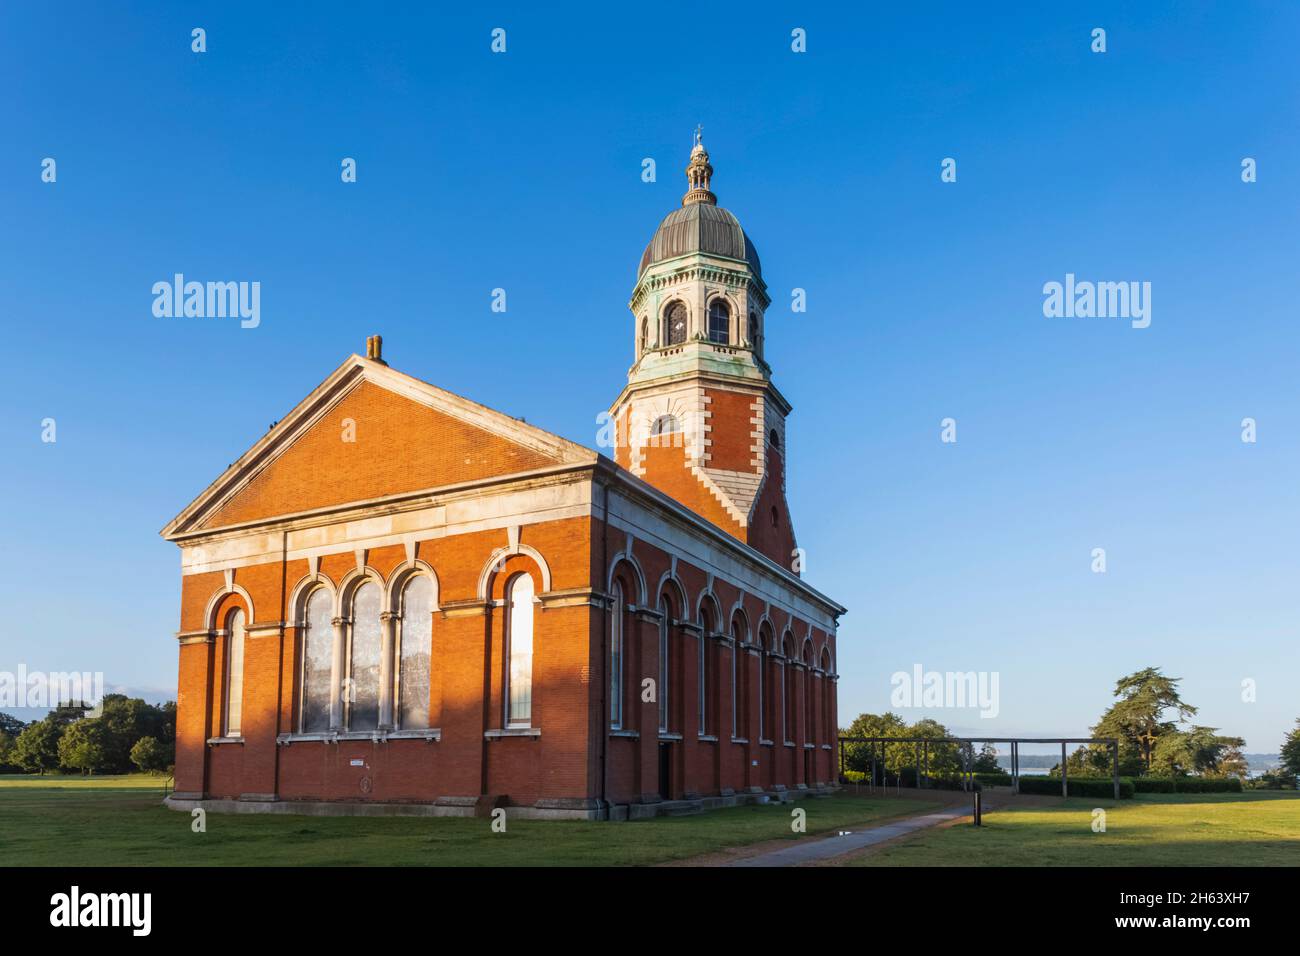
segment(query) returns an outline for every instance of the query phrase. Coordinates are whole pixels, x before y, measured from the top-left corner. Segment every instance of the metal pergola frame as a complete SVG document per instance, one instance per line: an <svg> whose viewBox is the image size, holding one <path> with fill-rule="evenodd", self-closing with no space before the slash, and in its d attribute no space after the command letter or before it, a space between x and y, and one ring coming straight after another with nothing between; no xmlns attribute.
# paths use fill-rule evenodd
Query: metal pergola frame
<svg viewBox="0 0 1300 956"><path fill-rule="evenodd" d="M974 777L973 765L970 758L976 743L1009 744L1013 793L1020 793L1019 748L1020 744L1061 744L1062 797L1068 796L1067 744L1104 744L1109 747L1112 757L1112 775L1115 800L1120 799L1118 739L1114 738L1012 738L992 737L970 738L947 737L850 737L840 736L839 740L839 766L842 773L844 766L844 744L849 743L871 743L872 786L874 786L878 765L883 771L887 745L893 743L924 744L922 754L917 757L917 781L919 786L922 780L929 778L929 743L950 743L970 746L962 750L965 766L962 772L962 789L969 789ZM875 744L880 744L880 761L876 761Z"/></svg>

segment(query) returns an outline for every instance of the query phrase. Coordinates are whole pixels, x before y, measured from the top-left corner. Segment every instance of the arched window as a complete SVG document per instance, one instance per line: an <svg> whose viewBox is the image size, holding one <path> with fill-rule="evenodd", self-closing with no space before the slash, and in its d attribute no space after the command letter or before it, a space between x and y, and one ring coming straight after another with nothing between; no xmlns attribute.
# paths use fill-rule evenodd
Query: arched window
<svg viewBox="0 0 1300 956"><path fill-rule="evenodd" d="M507 661L506 688L506 727L527 727L531 725L534 594L534 585L530 573L519 573L508 582L506 593L506 604L509 609L506 624Z"/></svg>
<svg viewBox="0 0 1300 956"><path fill-rule="evenodd" d="M688 314L685 305L680 302L672 302L664 312L664 331L661 337L661 344L669 346L685 344L687 335Z"/></svg>
<svg viewBox="0 0 1300 956"><path fill-rule="evenodd" d="M744 641L744 632L739 618L733 620L731 634L733 643L731 651L731 713L732 737L740 737L739 715L740 709L743 705L743 697L738 681L743 680L744 670L738 663Z"/></svg>
<svg viewBox="0 0 1300 956"><path fill-rule="evenodd" d="M224 717L221 736L236 737L241 735L245 635L245 611L241 608L237 608L229 614L227 621Z"/></svg>
<svg viewBox="0 0 1300 956"><path fill-rule="evenodd" d="M772 506L770 513L772 527L775 528L779 526L779 512L777 506Z"/></svg>
<svg viewBox="0 0 1300 956"><path fill-rule="evenodd" d="M651 432L652 436L656 436L680 433L682 428L680 422L673 414L659 416L652 425Z"/></svg>
<svg viewBox="0 0 1300 956"><path fill-rule="evenodd" d="M833 742L837 731L835 716L832 707L832 694L831 665L829 651L824 648L821 656L822 682L822 698L823 722L825 729L825 740L829 743Z"/></svg>
<svg viewBox="0 0 1300 956"><path fill-rule="evenodd" d="M397 699L398 729L426 729L430 724L429 712L433 601L433 583L430 577L417 573L407 581L402 592Z"/></svg>
<svg viewBox="0 0 1300 956"><path fill-rule="evenodd" d="M651 427L650 444L655 447L674 447L681 446L683 442L683 433L680 420L674 415L668 414L657 417Z"/></svg>
<svg viewBox="0 0 1300 956"><path fill-rule="evenodd" d="M643 317L640 326L640 333L639 340L638 357L646 351L648 347L648 318Z"/></svg>
<svg viewBox="0 0 1300 956"><path fill-rule="evenodd" d="M625 610L623 591L621 582L616 580L613 587L611 617L609 674L610 722L612 728L619 729L622 725L623 695L624 618Z"/></svg>
<svg viewBox="0 0 1300 956"><path fill-rule="evenodd" d="M661 597L659 610L661 614L659 624L659 682L657 687L659 707L659 732L669 732L669 676L671 672L670 661L670 640L671 606L666 597Z"/></svg>
<svg viewBox="0 0 1300 956"><path fill-rule="evenodd" d="M814 697L813 661L811 644L806 640L802 656L802 661L805 666L802 671L802 677L804 689L804 725L801 743L807 743L815 742L817 736L816 731L816 709Z"/></svg>
<svg viewBox="0 0 1300 956"><path fill-rule="evenodd" d="M768 666L768 657L767 653L768 641L765 626L760 627L758 640L759 658L758 676L759 726L759 741L766 739L767 712L767 699L766 688L767 680L765 672Z"/></svg>
<svg viewBox="0 0 1300 956"><path fill-rule="evenodd" d="M796 707L796 691L793 685L792 648L788 633L782 640L781 683L782 741L792 742L797 712Z"/></svg>
<svg viewBox="0 0 1300 956"><path fill-rule="evenodd" d="M730 311L725 301L720 298L715 298L709 306L708 319L708 336L710 341L720 344L730 344Z"/></svg>
<svg viewBox="0 0 1300 956"><path fill-rule="evenodd" d="M301 691L299 728L301 733L324 733L330 729L330 705L333 694L331 686L333 661L334 631L332 626L333 598L327 589L319 587L311 592L305 604L305 612L303 616Z"/></svg>
<svg viewBox="0 0 1300 956"><path fill-rule="evenodd" d="M379 721L380 672L383 643L380 616L382 599L380 585L368 579L356 589L352 599L347 681L344 698L347 706L346 726L349 731L360 732L377 730Z"/></svg>
<svg viewBox="0 0 1300 956"><path fill-rule="evenodd" d="M769 441L772 447L777 450L780 450L780 437L776 429L774 428L769 431Z"/></svg>
<svg viewBox="0 0 1300 956"><path fill-rule="evenodd" d="M745 342L752 348L756 348L756 339L758 332L758 321L755 313L749 312L744 338Z"/></svg>
<svg viewBox="0 0 1300 956"><path fill-rule="evenodd" d="M700 616L700 632L698 642L697 675L698 685L698 734L709 735L712 723L709 712L709 693L714 676L712 640L711 636L714 630L713 618L707 602L701 605Z"/></svg>

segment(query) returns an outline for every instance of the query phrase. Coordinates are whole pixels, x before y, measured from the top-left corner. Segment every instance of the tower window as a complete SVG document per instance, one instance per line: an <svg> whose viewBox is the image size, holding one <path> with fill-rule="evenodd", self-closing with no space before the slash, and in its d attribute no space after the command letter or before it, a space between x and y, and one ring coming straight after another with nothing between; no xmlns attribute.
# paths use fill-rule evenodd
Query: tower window
<svg viewBox="0 0 1300 956"><path fill-rule="evenodd" d="M669 414L660 416L652 423L650 431L650 445L657 447L677 447L683 444L683 432L681 422L676 416Z"/></svg>
<svg viewBox="0 0 1300 956"><path fill-rule="evenodd" d="M708 336L711 342L722 344L730 344L730 316L728 307L723 299L717 298L710 304L708 316L709 320Z"/></svg>
<svg viewBox="0 0 1300 956"><path fill-rule="evenodd" d="M648 346L648 319L643 317L641 322L638 355L644 354Z"/></svg>
<svg viewBox="0 0 1300 956"><path fill-rule="evenodd" d="M771 521L773 528L778 527L779 523L779 513L777 507L773 506L771 509Z"/></svg>
<svg viewBox="0 0 1300 956"><path fill-rule="evenodd" d="M769 439L771 446L775 449L780 449L780 438L776 429L772 429L769 434Z"/></svg>
<svg viewBox="0 0 1300 956"><path fill-rule="evenodd" d="M679 421L674 415L662 415L656 419L652 426L651 432L653 436L677 433L681 431L681 426Z"/></svg>
<svg viewBox="0 0 1300 956"><path fill-rule="evenodd" d="M686 343L688 314L685 305L680 302L673 302L665 312L664 325L663 344L669 346L680 345Z"/></svg>

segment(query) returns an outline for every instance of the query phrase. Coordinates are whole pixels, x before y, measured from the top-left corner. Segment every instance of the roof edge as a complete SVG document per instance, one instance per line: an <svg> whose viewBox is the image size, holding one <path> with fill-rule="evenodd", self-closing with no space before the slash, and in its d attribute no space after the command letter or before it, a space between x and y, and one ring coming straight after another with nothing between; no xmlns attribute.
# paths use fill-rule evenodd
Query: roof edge
<svg viewBox="0 0 1300 956"><path fill-rule="evenodd" d="M321 414L362 381L369 381L416 401L421 401L443 413L493 431L532 450L558 458L561 464L591 463L599 456L594 451L526 422L392 368L386 364L354 353L271 428L159 531L160 535L169 540L184 536L207 511L221 505L245 486L260 466L272 460Z"/></svg>

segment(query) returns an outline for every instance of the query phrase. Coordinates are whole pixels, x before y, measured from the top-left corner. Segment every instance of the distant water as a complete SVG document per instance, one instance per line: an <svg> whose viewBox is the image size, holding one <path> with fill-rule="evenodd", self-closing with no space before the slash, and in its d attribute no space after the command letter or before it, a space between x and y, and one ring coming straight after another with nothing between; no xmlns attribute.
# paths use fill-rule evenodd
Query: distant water
<svg viewBox="0 0 1300 956"><path fill-rule="evenodd" d="M1280 756L1263 754L1245 754L1248 768L1248 778L1255 778L1280 765ZM1024 776L1050 775L1050 767L1025 767L1023 761L1019 773ZM1010 773L1010 760L1006 757L999 756L998 761L1000 767ZM1052 761L1052 766L1058 764L1060 759Z"/></svg>
<svg viewBox="0 0 1300 956"><path fill-rule="evenodd" d="M1045 776L1050 774L1051 767L1059 763L1059 759L1052 761L1049 766L1037 767L1026 766L1023 756L1019 773L1023 776ZM998 763L1001 769L1009 773L1011 770L1010 760L1006 757L999 757Z"/></svg>

